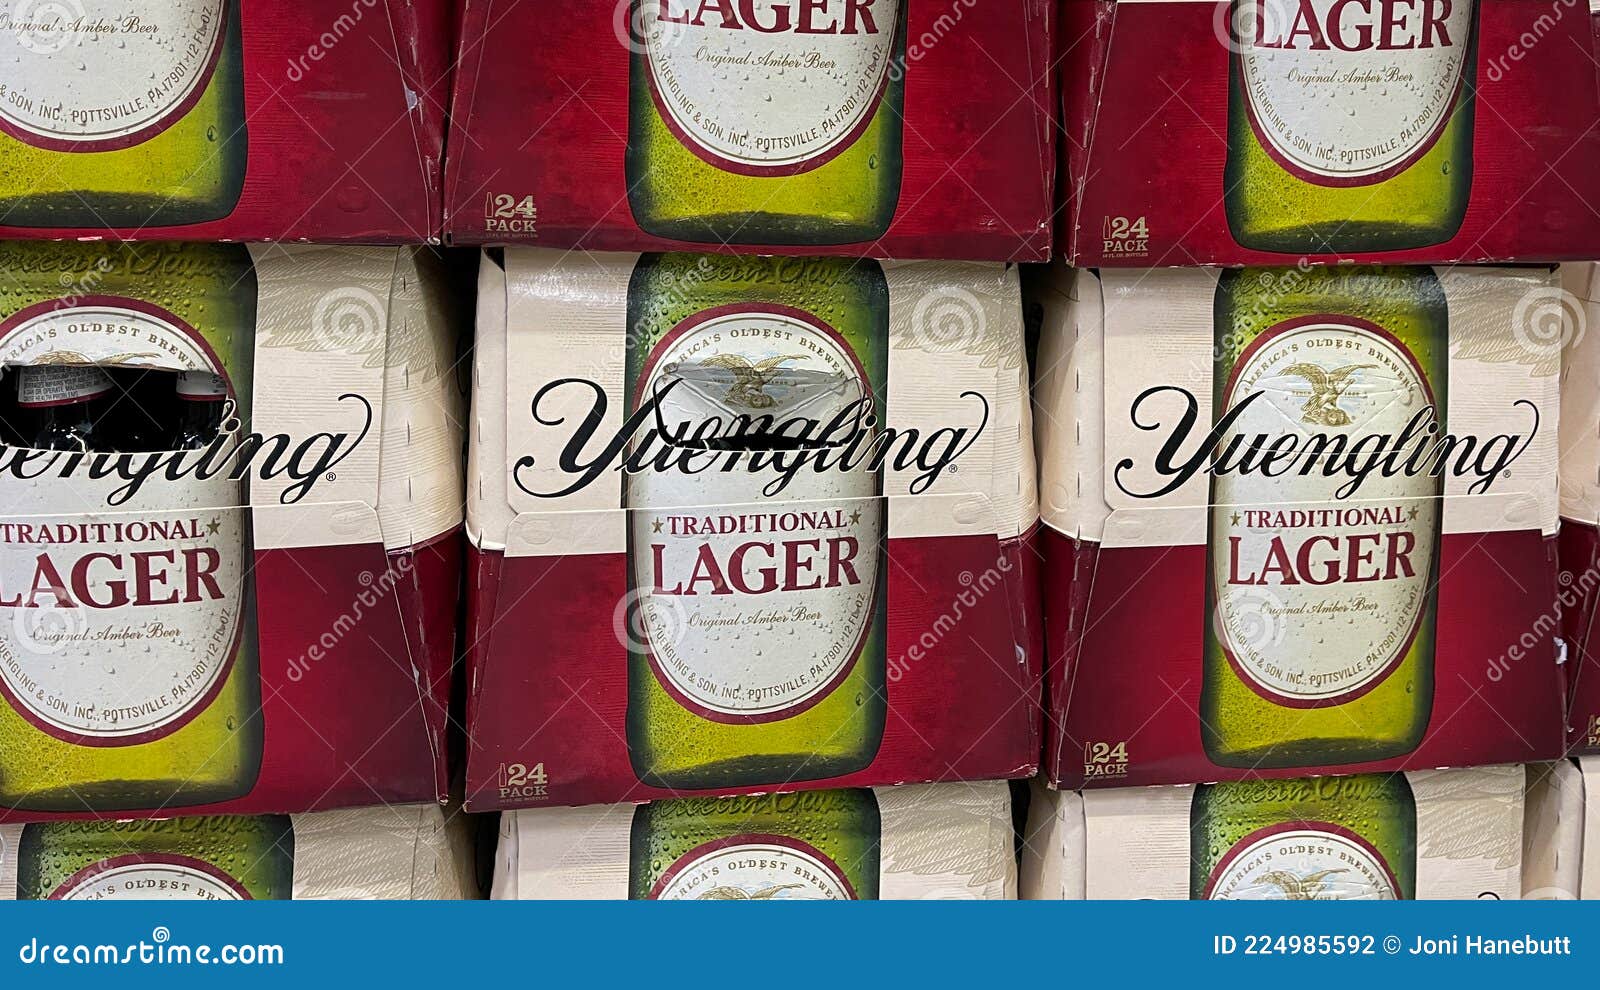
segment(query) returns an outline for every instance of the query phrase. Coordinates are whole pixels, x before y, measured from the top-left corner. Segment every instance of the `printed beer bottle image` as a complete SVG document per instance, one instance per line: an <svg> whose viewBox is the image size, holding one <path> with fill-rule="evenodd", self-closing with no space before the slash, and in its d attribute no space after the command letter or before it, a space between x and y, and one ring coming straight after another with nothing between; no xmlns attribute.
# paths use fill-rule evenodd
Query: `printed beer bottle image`
<svg viewBox="0 0 1600 990"><path fill-rule="evenodd" d="M17 853L17 899L218 901L290 899L293 893L294 837L289 816L204 816L163 820L58 822L24 826Z"/></svg>
<svg viewBox="0 0 1600 990"><path fill-rule="evenodd" d="M131 452L166 451L169 432L167 426L173 413L170 396L172 372L138 368L117 368L110 372L116 386L111 406L107 413L110 439L102 449Z"/></svg>
<svg viewBox="0 0 1600 990"><path fill-rule="evenodd" d="M1404 773L1284 780L1256 780L1197 786L1192 797L1190 819L1191 900L1410 900L1416 895L1417 806Z"/></svg>
<svg viewBox="0 0 1600 990"><path fill-rule="evenodd" d="M101 424L114 388L111 378L99 367L60 365L56 366L32 366L18 368L17 406L25 414L32 414L33 424L28 445L34 449L60 451L90 451L103 448L99 441Z"/></svg>
<svg viewBox="0 0 1600 990"><path fill-rule="evenodd" d="M144 227L193 224L227 217L237 205L245 178L247 149L239 0L144 0L135 6L108 0L74 0L69 4L22 4L9 29L0 32L0 224L56 228Z"/></svg>
<svg viewBox="0 0 1600 990"><path fill-rule="evenodd" d="M224 471L156 475L131 492L121 470L91 470L96 464L180 454L117 454L121 423L76 412L69 398L83 383L61 380L44 391L57 399L35 433L35 443L61 451L43 471L33 462L25 473L10 474L11 459L39 451L0 453L8 498L0 522L0 806L44 812L95 812L189 806L238 798L253 789L263 755L250 525L243 484ZM36 365L69 358L124 371L143 368L152 403L170 400L178 369L204 372L227 385L227 429L247 430L255 329L256 284L247 248L240 245L0 243L0 268L24 274L0 287L0 363L20 367L25 406L35 377L69 375L109 383L102 368ZM93 294L62 295L88 278L95 280ZM172 439L177 423L162 428L161 446ZM208 443L225 423L210 417ZM181 455L190 466L207 453Z"/></svg>
<svg viewBox="0 0 1600 990"><path fill-rule="evenodd" d="M1216 765L1242 768L1331 766L1394 757L1414 750L1426 730L1432 709L1443 455L1422 443L1445 434L1449 340L1446 298L1431 268L1336 268L1227 270L1221 274L1215 296L1213 417L1217 434L1211 476L1201 716L1204 749ZM1358 472L1361 451L1395 444L1403 456L1396 470Z"/></svg>
<svg viewBox="0 0 1600 990"><path fill-rule="evenodd" d="M869 765L881 744L886 712L886 514L879 475L863 457L840 462L840 450L869 451L880 430L887 371L889 289L877 262L668 254L641 257L629 286L626 414L641 424L632 434L622 495L628 508L629 650L628 742L638 779L658 787L688 789L774 784L844 775Z"/></svg>
<svg viewBox="0 0 1600 990"><path fill-rule="evenodd" d="M640 228L656 236L700 243L757 244L844 244L881 238L893 219L900 198L907 0L631 0L630 118L625 167L632 213Z"/></svg>
<svg viewBox="0 0 1600 990"><path fill-rule="evenodd" d="M876 900L879 894L881 822L876 796L869 788L723 798L689 798L652 802L633 810L629 878L630 899L691 900Z"/></svg>
<svg viewBox="0 0 1600 990"><path fill-rule="evenodd" d="M1233 237L1244 247L1263 251L1305 254L1392 251L1445 243L1456 235L1464 219L1472 183L1478 0L1232 0L1228 153L1225 175L1226 212Z"/></svg>
<svg viewBox="0 0 1600 990"><path fill-rule="evenodd" d="M29 447L30 437L25 436L31 417L18 403L18 391L22 368L0 366L0 447Z"/></svg>
<svg viewBox="0 0 1600 990"><path fill-rule="evenodd" d="M228 391L226 382L221 376L203 371L185 371L177 376L175 393L179 403L179 422L170 444L173 450L192 450L201 449L211 442L221 428L227 407Z"/></svg>

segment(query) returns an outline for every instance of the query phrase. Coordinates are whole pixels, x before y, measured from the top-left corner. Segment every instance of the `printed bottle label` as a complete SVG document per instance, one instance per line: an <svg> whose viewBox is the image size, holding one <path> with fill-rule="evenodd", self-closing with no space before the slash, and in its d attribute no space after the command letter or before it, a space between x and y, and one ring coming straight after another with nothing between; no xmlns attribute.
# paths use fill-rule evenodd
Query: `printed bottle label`
<svg viewBox="0 0 1600 990"><path fill-rule="evenodd" d="M775 472L713 471L692 474L646 470L627 479L633 581L650 662L661 685L685 707L716 722L770 721L794 716L824 698L851 671L873 627L879 595L884 512L873 473L801 470L781 499L761 500L761 487L777 476ZM679 326L656 348L639 384L641 399L672 381L657 409L668 428L770 413L775 423L798 414L825 422L866 395L865 376L845 342L813 316L781 307L730 307L702 313Z"/></svg>
<svg viewBox="0 0 1600 990"><path fill-rule="evenodd" d="M1204 896L1209 900L1397 900L1398 884L1379 852L1361 836L1334 824L1298 822L1269 827L1246 837L1233 847L1213 871Z"/></svg>
<svg viewBox="0 0 1600 990"><path fill-rule="evenodd" d="M108 393L112 387L111 379L101 368L92 366L30 366L17 369L18 377L17 399L20 406L27 408L42 408L80 403Z"/></svg>
<svg viewBox="0 0 1600 990"><path fill-rule="evenodd" d="M57 151L93 152L133 146L154 137L188 112L204 93L217 63L223 40L227 0L147 0L135 5L104 0L73 0L69 4L24 0L0 15L0 129L26 143Z"/></svg>
<svg viewBox="0 0 1600 990"><path fill-rule="evenodd" d="M887 80L902 0L739 0L637 0L653 99L663 120L683 144L710 163L731 172L751 175L794 174L818 167L848 148L875 117Z"/></svg>
<svg viewBox="0 0 1600 990"><path fill-rule="evenodd" d="M208 372L198 371L186 371L177 375L176 393L179 398L190 401L221 401L226 399L228 394L226 381L222 377Z"/></svg>
<svg viewBox="0 0 1600 990"><path fill-rule="evenodd" d="M244 887L215 866L191 857L169 854L135 854L101 861L75 874L51 895L51 899L95 901L115 900L236 901L252 899Z"/></svg>
<svg viewBox="0 0 1600 990"><path fill-rule="evenodd" d="M8 477L8 502L0 519L0 690L11 707L45 733L82 746L128 746L159 739L179 729L207 706L224 684L240 646L247 589L245 562L247 524L241 485L222 472L203 480L186 471L180 480L146 484L123 502L117 494L128 482L115 471L29 471L29 477ZM68 350L91 362L220 370L199 334L174 316L146 303L106 297L67 307L57 300L27 308L0 324L0 364L27 363L53 351ZM204 452L160 456L197 458Z"/></svg>
<svg viewBox="0 0 1600 990"><path fill-rule="evenodd" d="M1296 461L1292 470L1231 473L1214 479L1210 548L1215 632L1235 672L1261 695L1286 706L1310 707L1348 702L1381 682L1409 651L1427 606L1438 530L1440 480L1430 473L1370 474L1357 497L1339 500L1335 493L1349 476L1329 477ZM1225 410L1260 392L1223 436L1221 448L1241 436L1324 435L1355 448L1366 435L1400 435L1414 415L1436 402L1422 370L1401 343L1374 325L1320 317L1283 323L1259 336L1238 360L1225 395Z"/></svg>
<svg viewBox="0 0 1600 990"><path fill-rule="evenodd" d="M1237 69L1253 131L1268 154L1293 175L1323 185L1361 185L1379 182L1411 165L1435 144L1458 103L1473 24L1475 0L1422 0L1411 6L1341 0L1235 0L1234 23L1238 53Z"/></svg>
<svg viewBox="0 0 1600 990"><path fill-rule="evenodd" d="M785 836L749 835L709 842L682 856L662 876L650 893L651 899L672 900L855 900L854 890L836 863L822 852L797 839Z"/></svg>

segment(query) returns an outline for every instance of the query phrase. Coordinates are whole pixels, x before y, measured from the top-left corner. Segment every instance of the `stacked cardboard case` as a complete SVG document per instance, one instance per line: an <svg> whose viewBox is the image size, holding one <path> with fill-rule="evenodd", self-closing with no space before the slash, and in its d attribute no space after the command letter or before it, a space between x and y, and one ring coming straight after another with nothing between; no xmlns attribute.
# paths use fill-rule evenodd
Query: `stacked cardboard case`
<svg viewBox="0 0 1600 990"><path fill-rule="evenodd" d="M1600 230L1593 25L1575 5L1519 0L618 0L548 14L538 3L161 0L128 10L81 0L14 18L0 45L0 899L606 898L732 900L955 898L1405 899L1593 896L1600 706L1594 614L1600 607ZM480 884L470 832L493 833L499 824Z"/></svg>
<svg viewBox="0 0 1600 990"><path fill-rule="evenodd" d="M1582 472L1593 468L1593 387L1582 385L1583 286L1596 243L1593 170L1560 164L1568 153L1593 154L1596 85L1586 10L1546 21L1542 5L1515 2L1358 4L1248 0L1227 4L1106 0L1067 4L1063 33L1079 39L1065 72L1069 218L1057 241L1068 263L1032 283L1043 326L1034 395L1041 476L1049 739L1024 845L1023 896L1044 898L1365 899L1564 897L1578 891L1584 790L1567 754L1566 716L1581 709L1585 636L1594 600L1574 586L1594 547ZM1192 112L1162 127L1145 126L1141 94L1183 91ZM1556 110L1538 137L1491 109L1531 99ZM1532 61L1519 46L1536 25L1559 44Z"/></svg>
<svg viewBox="0 0 1600 990"><path fill-rule="evenodd" d="M1054 3L980 3L954 29L929 5L882 0L864 3L591 5L553 23L534 9L466 4L446 182L447 239L494 246L480 266L468 499L467 809L503 814L493 896L724 899L1015 897L1009 779L1034 775L1041 749L1035 483L1019 268L1049 254L1054 145L1049 113ZM626 127L595 126L594 108L626 108ZM492 40L538 33L543 42L530 50Z"/></svg>
<svg viewBox="0 0 1600 990"><path fill-rule="evenodd" d="M0 40L0 283L0 873L0 897L26 899L458 898L476 892L462 820L444 811L449 782L447 723L461 558L463 398L455 368L464 315L450 266L426 243L438 241L449 5L442 1L385 6L209 0L123 5L88 0L21 11Z"/></svg>

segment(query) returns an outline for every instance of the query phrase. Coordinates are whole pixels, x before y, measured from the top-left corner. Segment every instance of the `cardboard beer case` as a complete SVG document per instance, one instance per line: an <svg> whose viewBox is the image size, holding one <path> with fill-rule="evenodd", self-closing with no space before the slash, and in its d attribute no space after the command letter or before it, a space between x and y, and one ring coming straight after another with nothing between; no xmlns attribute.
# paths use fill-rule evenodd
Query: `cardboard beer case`
<svg viewBox="0 0 1600 990"><path fill-rule="evenodd" d="M1545 330L1562 297L1548 268L1304 268L1050 271L1037 287L1044 320L1035 399L1044 527L1048 706L1047 777L1063 787L1189 783L1546 760L1562 753L1556 554L1557 371L1561 340Z"/></svg>
<svg viewBox="0 0 1600 990"><path fill-rule="evenodd" d="M1519 899L1522 891L1525 769L1519 765L1481 768L1086 791L1082 793L1035 787L1024 840L1019 886L1024 899L1362 900Z"/></svg>
<svg viewBox="0 0 1600 990"><path fill-rule="evenodd" d="M1562 265L1561 307L1548 331L1562 347L1560 477L1560 580L1556 603L1564 652L1562 668L1568 691L1567 727L1569 750L1576 755L1600 752L1600 662L1593 637L1600 582L1600 340L1595 337L1600 321L1600 264L1585 262Z"/></svg>
<svg viewBox="0 0 1600 990"><path fill-rule="evenodd" d="M549 8L468 0L463 7L446 179L446 235L453 244L519 244L615 251L685 250L971 260L1045 260L1050 252L1055 158L1053 29L1057 6L1047 0L968 0L949 7L902 0L623 0Z"/></svg>
<svg viewBox="0 0 1600 990"><path fill-rule="evenodd" d="M1587 814L1586 774L1580 770L1583 761L1562 760L1550 763L1528 765L1523 850L1522 898L1532 900L1565 900L1578 898L1584 877L1583 860ZM1591 887L1587 894L1592 897L1599 893Z"/></svg>
<svg viewBox="0 0 1600 990"><path fill-rule="evenodd" d="M632 802L673 796L1025 776L1037 765L1039 676L1034 474L1018 274L1004 265L686 255L579 254L509 248L482 265L469 466L468 809Z"/></svg>
<svg viewBox="0 0 1600 990"><path fill-rule="evenodd" d="M405 248L14 242L0 246L0 269L11 289L0 304L0 503L0 822L217 813L280 814L380 803L438 802L447 791L446 720L461 561L463 395L454 367L461 314L442 261L427 249ZM49 442L70 416L83 418L70 444Z"/></svg>
<svg viewBox="0 0 1600 990"><path fill-rule="evenodd" d="M1594 203L1600 202L1600 173L1587 165L1600 154L1600 137L1591 126L1600 109L1590 13L1579 0L1065 0L1061 17L1065 221L1058 230L1057 254L1084 268L1317 263L1497 263L1595 257L1600 251Z"/></svg>
<svg viewBox="0 0 1600 990"><path fill-rule="evenodd" d="M400 244L439 241L443 144L452 58L451 0L411 0L383 3L336 0L146 0L133 6L102 0L73 0L72 4L18 4L0 39L0 238L354 242Z"/></svg>
<svg viewBox="0 0 1600 990"><path fill-rule="evenodd" d="M412 805L268 816L209 815L137 821L113 820L0 825L0 900L168 900L175 901L296 900L450 900L478 898L471 839L464 815L447 815L438 805Z"/></svg>
<svg viewBox="0 0 1600 990"><path fill-rule="evenodd" d="M1004 782L938 784L718 798L682 798L644 804L520 810L502 815L491 897L495 899L842 900L1015 899L1018 891L1010 794Z"/></svg>

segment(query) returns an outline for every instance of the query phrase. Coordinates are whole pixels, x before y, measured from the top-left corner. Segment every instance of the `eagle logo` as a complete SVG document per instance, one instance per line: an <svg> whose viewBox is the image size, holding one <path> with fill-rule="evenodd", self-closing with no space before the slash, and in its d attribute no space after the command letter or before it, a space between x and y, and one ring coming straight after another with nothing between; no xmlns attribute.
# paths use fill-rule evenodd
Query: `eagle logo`
<svg viewBox="0 0 1600 990"><path fill-rule="evenodd" d="M1352 377L1356 371L1377 366L1370 364L1347 365L1328 372L1312 363L1300 362L1285 369L1284 374L1298 377L1310 384L1311 392L1303 407L1302 416L1304 422L1327 427L1346 426L1353 422L1352 416L1339 406L1339 401L1354 382Z"/></svg>
<svg viewBox="0 0 1600 990"><path fill-rule="evenodd" d="M159 369L163 368L161 355L153 352L129 352L115 353L103 356L91 356L85 353L62 349L56 349L41 355L31 363L40 366L82 366L154 368Z"/></svg>
<svg viewBox="0 0 1600 990"><path fill-rule="evenodd" d="M1260 876L1261 882L1275 886L1282 890L1285 900L1313 900L1326 899L1319 896L1327 877L1335 874L1347 872L1344 868L1335 868L1313 872L1301 878L1286 870L1274 870Z"/></svg>
<svg viewBox="0 0 1600 990"><path fill-rule="evenodd" d="M723 352L705 360L706 365L727 370L733 375L734 381L727 394L726 401L730 405L756 409L766 409L776 405L777 400L765 392L765 388L777 377L786 362L804 359L805 355L779 355L765 359L753 364L741 355Z"/></svg>
<svg viewBox="0 0 1600 990"><path fill-rule="evenodd" d="M774 899L777 894L787 890L800 888L802 884L774 884L751 893L735 886L717 886L699 896L698 900L755 900Z"/></svg>

